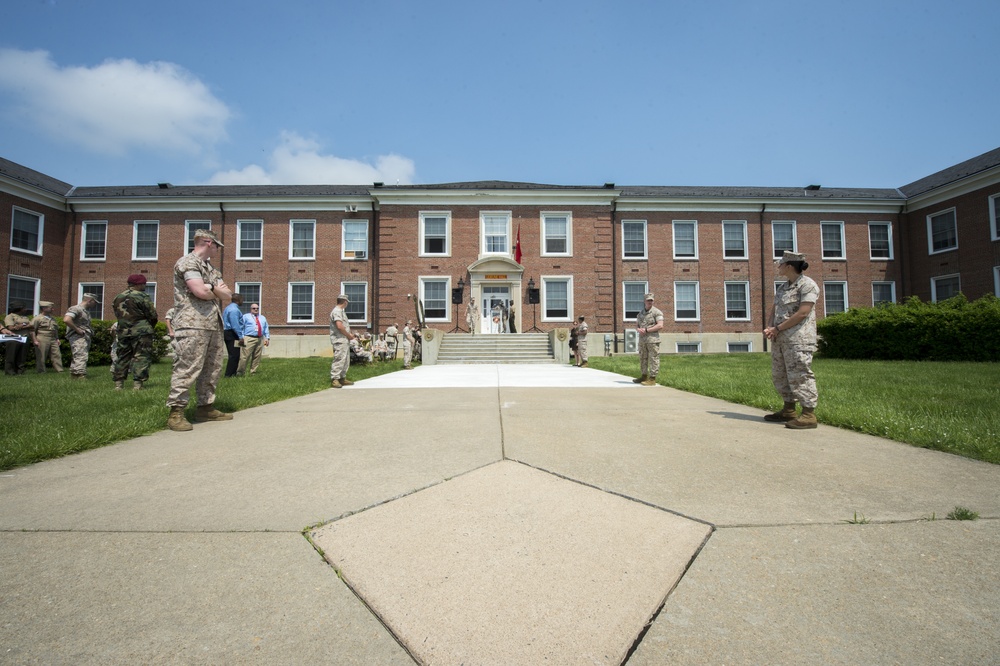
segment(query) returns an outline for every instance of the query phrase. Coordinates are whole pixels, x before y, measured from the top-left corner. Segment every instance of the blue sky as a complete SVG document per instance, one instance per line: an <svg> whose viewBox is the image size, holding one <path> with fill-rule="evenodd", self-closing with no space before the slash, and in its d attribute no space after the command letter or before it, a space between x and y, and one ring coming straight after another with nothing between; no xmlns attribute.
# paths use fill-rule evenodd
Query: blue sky
<svg viewBox="0 0 1000 666"><path fill-rule="evenodd" d="M369 0L170 0L6 0L0 39L0 156L76 185L188 184L433 183L481 180L506 180L557 184L830 186L897 187L1000 146L997 28L1000 6L996 0L939 2L919 0L628 2L509 0L504 2Z"/></svg>

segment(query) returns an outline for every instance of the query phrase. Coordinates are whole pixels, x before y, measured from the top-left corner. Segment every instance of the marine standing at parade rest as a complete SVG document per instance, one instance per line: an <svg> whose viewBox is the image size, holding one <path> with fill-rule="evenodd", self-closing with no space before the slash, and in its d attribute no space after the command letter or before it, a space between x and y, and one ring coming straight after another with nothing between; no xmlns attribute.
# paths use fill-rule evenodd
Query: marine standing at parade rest
<svg viewBox="0 0 1000 666"><path fill-rule="evenodd" d="M660 363L659 351L660 345L659 331L663 328L664 318L663 313L653 305L655 294L647 293L644 299L644 308L638 313L636 327L639 334L639 346L641 377L632 381L645 386L655 386Z"/></svg>
<svg viewBox="0 0 1000 666"><path fill-rule="evenodd" d="M578 323L576 327L577 338L576 361L576 367L588 367L587 338L589 327L585 320L585 316L581 315L578 319Z"/></svg>
<svg viewBox="0 0 1000 666"><path fill-rule="evenodd" d="M145 291L147 280L143 274L132 274L127 279L128 288L114 299L113 308L117 318L117 356L112 366L112 375L116 390L122 390L125 379L131 371L133 379L133 390L141 390L148 379L153 352L153 337L158 318L153 302Z"/></svg>
<svg viewBox="0 0 1000 666"><path fill-rule="evenodd" d="M331 364L331 388L340 388L351 385L353 381L347 379L346 375L350 365L350 343L355 337L350 328L346 307L350 301L347 295L342 294L337 297L336 305L331 312L330 319L330 337L333 350L333 360Z"/></svg>
<svg viewBox="0 0 1000 666"><path fill-rule="evenodd" d="M36 350L36 368L38 373L44 373L46 357L50 359L53 369L58 373L63 372L61 353L59 342L59 334L58 321L51 315L55 303L47 301L39 301L40 313L33 318L31 337Z"/></svg>
<svg viewBox="0 0 1000 666"><path fill-rule="evenodd" d="M5 375L19 375L25 373L28 346L26 342L10 341L5 343ZM15 301L11 303L10 311L5 318L3 325L16 336L28 337L31 329L31 319L25 315L26 307L21 301Z"/></svg>
<svg viewBox="0 0 1000 666"><path fill-rule="evenodd" d="M819 288L815 281L803 274L808 267L804 254L785 251L777 267L777 274L787 280L776 289L774 304L768 316L769 326L763 330L764 336L773 341L772 352L772 381L784 403L782 410L764 416L765 421L784 422L788 429L809 429L818 427L814 412L818 399L815 377L811 369L812 358L817 346L815 304L819 298ZM796 415L796 401L802 405L802 415Z"/></svg>
<svg viewBox="0 0 1000 666"><path fill-rule="evenodd" d="M407 320L407 321L403 329L403 342L404 364L403 369L412 369L411 363L413 353L414 339L412 327L412 320Z"/></svg>
<svg viewBox="0 0 1000 666"><path fill-rule="evenodd" d="M194 235L194 250L177 261L173 270L175 312L172 322L175 334L174 342L176 353L170 388L166 404L170 409L167 424L172 431L189 431L193 428L184 413L190 397L190 389L194 384L197 396L196 422L232 420L232 415L218 410L214 407L216 387L226 354L226 350L223 338L220 299L231 299L232 291L224 282L220 273L212 266L211 261L218 248L223 247L215 233L206 229L198 229Z"/></svg>
<svg viewBox="0 0 1000 666"><path fill-rule="evenodd" d="M89 350L93 332L91 326L91 317L87 309L101 303L94 294L85 293L81 302L69 308L63 319L67 327L66 336L72 350L72 360L70 368L70 379L86 379Z"/></svg>

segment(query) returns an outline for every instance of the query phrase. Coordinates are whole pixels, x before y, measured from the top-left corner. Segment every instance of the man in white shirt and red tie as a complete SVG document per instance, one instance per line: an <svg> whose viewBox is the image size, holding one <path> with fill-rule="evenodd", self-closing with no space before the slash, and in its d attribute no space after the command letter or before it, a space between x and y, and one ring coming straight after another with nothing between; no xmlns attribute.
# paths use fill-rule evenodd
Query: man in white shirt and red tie
<svg viewBox="0 0 1000 666"><path fill-rule="evenodd" d="M269 345L269 328L266 318L260 313L259 303L251 303L250 312L243 316L243 335L242 339L243 345L237 370L237 376L243 376L249 364L249 374L253 374L257 371L263 352L263 348Z"/></svg>

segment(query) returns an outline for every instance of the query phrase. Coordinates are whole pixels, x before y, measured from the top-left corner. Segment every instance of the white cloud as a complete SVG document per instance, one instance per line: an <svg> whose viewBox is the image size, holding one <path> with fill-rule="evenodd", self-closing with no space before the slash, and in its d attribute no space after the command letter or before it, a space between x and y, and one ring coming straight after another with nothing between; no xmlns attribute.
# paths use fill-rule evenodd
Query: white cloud
<svg viewBox="0 0 1000 666"><path fill-rule="evenodd" d="M394 154L377 156L373 163L321 154L319 144L292 132L284 132L281 136L281 144L271 153L266 168L256 164L249 165L241 169L219 172L210 177L209 184L251 184L256 185L279 184L370 184L377 181L394 184L412 184L415 172L414 162L410 159Z"/></svg>
<svg viewBox="0 0 1000 666"><path fill-rule="evenodd" d="M231 115L227 106L215 97L206 85L181 67L167 62L139 63L133 60L108 60L94 67L58 67L47 52L0 49L0 85L14 100L23 119L56 138L79 144L96 153L119 156L135 148L194 155L202 154L205 149L226 137L225 126Z"/></svg>

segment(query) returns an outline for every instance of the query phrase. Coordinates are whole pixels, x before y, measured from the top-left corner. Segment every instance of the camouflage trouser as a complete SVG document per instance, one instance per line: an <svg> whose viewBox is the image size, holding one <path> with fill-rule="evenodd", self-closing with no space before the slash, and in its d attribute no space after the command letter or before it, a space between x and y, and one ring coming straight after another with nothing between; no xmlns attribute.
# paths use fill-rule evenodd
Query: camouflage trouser
<svg viewBox="0 0 1000 666"><path fill-rule="evenodd" d="M70 341L72 356L72 360L70 368L71 374L78 376L86 376L87 372L87 365L90 343L90 339L87 335L80 337L76 337Z"/></svg>
<svg viewBox="0 0 1000 666"><path fill-rule="evenodd" d="M803 407L816 408L818 397L814 374L810 368L814 351L812 347L790 345L782 340L780 336L772 345L772 377L775 388L785 402L799 402Z"/></svg>
<svg viewBox="0 0 1000 666"><path fill-rule="evenodd" d="M639 344L640 366L641 374L650 377L657 377L659 370L660 360L659 353L660 341L659 337L654 338L650 337L641 336L639 340Z"/></svg>
<svg viewBox="0 0 1000 666"><path fill-rule="evenodd" d="M174 363L170 389L166 405L170 407L187 405L190 398L190 387L195 384L198 406L212 405L215 400L215 392L222 366L227 355L222 330L180 329L175 331L176 358Z"/></svg>
<svg viewBox="0 0 1000 666"><path fill-rule="evenodd" d="M331 364L331 371L330 376L331 380L337 380L345 378L350 365L350 355L349 342L346 337L337 337L331 336L331 342L333 349L333 360Z"/></svg>
<svg viewBox="0 0 1000 666"><path fill-rule="evenodd" d="M413 345L409 341L404 340L403 345L403 353L404 367L407 367L411 365L413 349Z"/></svg>
<svg viewBox="0 0 1000 666"><path fill-rule="evenodd" d="M152 361L153 335L140 335L142 336L119 337L117 343L117 355L111 370L112 376L115 381L120 381L125 379L131 371L134 381L147 381L149 377L149 369Z"/></svg>
<svg viewBox="0 0 1000 666"><path fill-rule="evenodd" d="M588 358L587 351L587 339L580 338L577 343L577 347L576 354L577 365L587 362Z"/></svg>
<svg viewBox="0 0 1000 666"><path fill-rule="evenodd" d="M36 368L39 373L45 373L45 367L46 357L50 357L53 369L57 372L62 372L63 370L59 339L52 336L47 336L39 334L37 337L39 344L36 348Z"/></svg>

